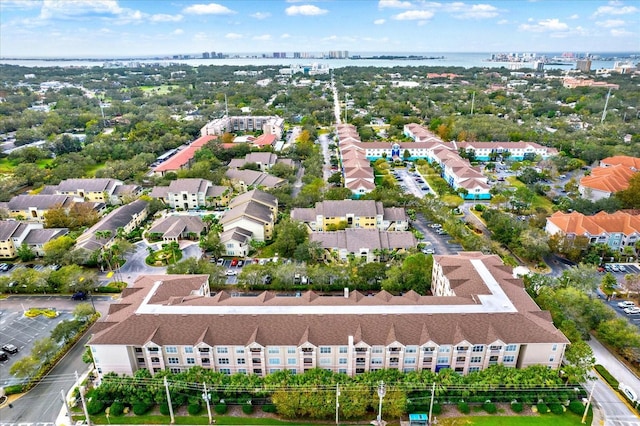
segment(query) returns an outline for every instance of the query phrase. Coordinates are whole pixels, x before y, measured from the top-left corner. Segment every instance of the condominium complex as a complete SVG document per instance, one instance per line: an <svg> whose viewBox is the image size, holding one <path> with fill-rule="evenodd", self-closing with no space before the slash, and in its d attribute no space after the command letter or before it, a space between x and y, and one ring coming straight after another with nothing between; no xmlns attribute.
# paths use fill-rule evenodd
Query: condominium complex
<svg viewBox="0 0 640 426"><path fill-rule="evenodd" d="M227 116L213 120L201 128L201 136L210 135L221 135L226 132L232 133L261 131L265 134L272 134L281 140L284 130L284 119L277 116Z"/></svg>
<svg viewBox="0 0 640 426"><path fill-rule="evenodd" d="M552 325L550 313L542 311L524 290L521 280L513 277L511 268L504 265L497 256L470 252L447 256L434 256L432 288L435 296L422 296L412 291L398 297L384 291L372 296L346 290L340 295L320 295L310 291L295 297L268 292L255 295L221 292L210 294L207 275L156 275L140 276L133 286L124 290L120 303L111 305L108 315L96 324L89 344L99 376L109 373L131 374L140 369L147 369L153 374L166 369L178 372L197 366L228 374L237 373L264 375L284 370L299 374L315 367L352 375L387 368L405 371L452 369L462 374L484 369L493 364L521 368L536 364L556 368L560 366L568 339Z"/></svg>

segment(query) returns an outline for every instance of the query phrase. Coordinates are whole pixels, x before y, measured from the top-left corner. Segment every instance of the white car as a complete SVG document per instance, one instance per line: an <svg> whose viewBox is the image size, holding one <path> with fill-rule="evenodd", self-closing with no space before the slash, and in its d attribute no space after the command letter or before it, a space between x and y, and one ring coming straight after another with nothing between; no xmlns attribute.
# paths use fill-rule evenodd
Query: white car
<svg viewBox="0 0 640 426"><path fill-rule="evenodd" d="M227 270L225 274L228 276L233 276L237 275L237 271L233 270Z"/></svg>
<svg viewBox="0 0 640 426"><path fill-rule="evenodd" d="M613 264L611 267L614 272L619 272L620 270L619 266L617 264Z"/></svg>
<svg viewBox="0 0 640 426"><path fill-rule="evenodd" d="M620 265L618 266L620 271L622 272L626 272L627 270L625 266L624 265Z"/></svg>
<svg viewBox="0 0 640 426"><path fill-rule="evenodd" d="M619 308L626 308L635 307L635 303L631 301L622 301L617 304Z"/></svg>
<svg viewBox="0 0 640 426"><path fill-rule="evenodd" d="M624 309L624 311L625 313L630 315L633 314L640 314L640 308L635 306L633 307L629 307Z"/></svg>
<svg viewBox="0 0 640 426"><path fill-rule="evenodd" d="M435 250L431 248L426 248L422 250L422 253L427 254L434 254L435 252Z"/></svg>

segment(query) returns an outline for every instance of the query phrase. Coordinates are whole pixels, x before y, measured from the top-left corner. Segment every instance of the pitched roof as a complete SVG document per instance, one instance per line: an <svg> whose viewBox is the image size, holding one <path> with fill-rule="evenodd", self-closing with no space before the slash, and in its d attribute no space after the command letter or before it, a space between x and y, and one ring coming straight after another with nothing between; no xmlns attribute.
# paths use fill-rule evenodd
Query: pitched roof
<svg viewBox="0 0 640 426"><path fill-rule="evenodd" d="M14 220L0 220L0 242L9 241L19 228L21 224L21 222Z"/></svg>
<svg viewBox="0 0 640 426"><path fill-rule="evenodd" d="M230 179L242 182L247 186L261 186L271 188L281 185L286 182L285 180L268 174L267 173L250 170L228 169L225 174Z"/></svg>
<svg viewBox="0 0 640 426"><path fill-rule="evenodd" d="M608 157L600 161L600 166L605 166L621 165L636 171L640 170L640 158L628 156L611 156L613 157Z"/></svg>
<svg viewBox="0 0 640 426"><path fill-rule="evenodd" d="M230 209L250 201L254 201L273 207L277 207L278 201L276 197L266 192L257 189L253 189L253 190L240 194L235 197L230 201L229 205Z"/></svg>
<svg viewBox="0 0 640 426"><path fill-rule="evenodd" d="M200 216L180 215L168 216L159 220L148 232L153 233L163 234L164 237L171 237L176 238L186 232L200 234L205 229L205 225Z"/></svg>
<svg viewBox="0 0 640 426"><path fill-rule="evenodd" d="M194 156L196 151L209 142L218 138L214 135L205 135L197 139L173 156L156 167L153 171L158 172L179 170L189 163Z"/></svg>
<svg viewBox="0 0 640 426"><path fill-rule="evenodd" d="M69 230L66 228L48 228L46 229L31 229L25 238L24 242L29 245L38 245L46 243L52 240L68 234Z"/></svg>
<svg viewBox="0 0 640 426"><path fill-rule="evenodd" d="M213 184L209 181L204 179L196 178L186 178L184 179L179 179L171 181L169 185L168 192L173 193L178 193L185 192L191 194L205 193L208 187Z"/></svg>
<svg viewBox="0 0 640 426"><path fill-rule="evenodd" d="M259 146L260 147L273 145L277 138L276 135L272 134L262 134L257 138L253 141L253 145Z"/></svg>
<svg viewBox="0 0 640 426"><path fill-rule="evenodd" d="M602 211L592 216L586 216L577 212L565 213L561 212L557 212L546 219L566 234L585 235L595 236L607 233L621 233L628 236L634 233L640 233L640 215L636 214L631 214L619 211L611 214Z"/></svg>
<svg viewBox="0 0 640 426"><path fill-rule="evenodd" d="M245 217L254 219L264 223L271 223L274 219L270 209L264 205L253 200L245 203L240 204L225 211L220 219L220 223L225 224L241 217Z"/></svg>
<svg viewBox="0 0 640 426"><path fill-rule="evenodd" d="M629 185L629 181L635 172L629 168L621 164L617 164L606 167L599 167L593 168L590 175L583 177L580 181L580 186L609 193L613 193L627 189Z"/></svg>
<svg viewBox="0 0 640 426"><path fill-rule="evenodd" d="M407 249L416 246L417 242L412 233L407 231L399 231L393 232L383 231L376 229L352 228L348 228L342 231L324 232L313 232L310 236L310 241L318 242L323 248L332 249L345 249L350 252L357 253L362 249L374 250L377 249Z"/></svg>
<svg viewBox="0 0 640 426"><path fill-rule="evenodd" d="M68 207L75 202L74 196L60 195L39 195L21 194L11 199L7 204L8 210L26 210L32 208L43 210L49 209L59 205L64 207Z"/></svg>
<svg viewBox="0 0 640 426"><path fill-rule="evenodd" d="M115 179L107 178L97 178L83 179L80 178L76 179L67 179L62 181L57 185L56 190L60 192L75 192L79 190L82 190L90 192L104 192L111 193L115 186L121 182Z"/></svg>

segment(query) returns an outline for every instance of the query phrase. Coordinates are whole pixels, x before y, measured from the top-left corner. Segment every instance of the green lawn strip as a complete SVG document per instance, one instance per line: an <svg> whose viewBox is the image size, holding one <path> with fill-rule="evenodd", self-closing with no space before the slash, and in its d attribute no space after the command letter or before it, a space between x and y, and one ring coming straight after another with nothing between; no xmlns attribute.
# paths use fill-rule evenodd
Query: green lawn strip
<svg viewBox="0 0 640 426"><path fill-rule="evenodd" d="M551 213L553 204L550 200L543 196L535 194L533 200L531 204L531 208L541 207L545 209ZM510 185L516 188L521 187L525 187L526 185L520 181L514 176L510 176L506 178Z"/></svg>
<svg viewBox="0 0 640 426"><path fill-rule="evenodd" d="M216 425L245 425L249 426L254 425L307 425L320 426L329 425L333 423L302 422L298 421L287 421L269 418L234 417L230 416L220 416L213 416ZM148 424L170 424L170 416L166 415L122 416L110 416L108 420L105 415L95 415L90 417L93 424ZM205 414L204 416L175 416L175 424L182 425L208 425L208 418ZM346 425L349 423L340 423Z"/></svg>
<svg viewBox="0 0 640 426"><path fill-rule="evenodd" d="M566 413L562 415L549 414L534 416L474 416L446 418L439 418L438 421L439 426L467 425L474 426L544 426L552 424L554 426L576 426L581 425L581 417L571 413ZM591 424L591 415L589 415L586 424Z"/></svg>

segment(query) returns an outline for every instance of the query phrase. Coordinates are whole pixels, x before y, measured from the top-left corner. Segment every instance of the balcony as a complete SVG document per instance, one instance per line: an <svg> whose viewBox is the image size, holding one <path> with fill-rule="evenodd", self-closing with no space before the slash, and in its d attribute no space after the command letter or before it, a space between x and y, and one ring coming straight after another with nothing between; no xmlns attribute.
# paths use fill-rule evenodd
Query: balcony
<svg viewBox="0 0 640 426"><path fill-rule="evenodd" d="M259 358L252 358L252 362L254 365L259 364L261 364L261 359Z"/></svg>

